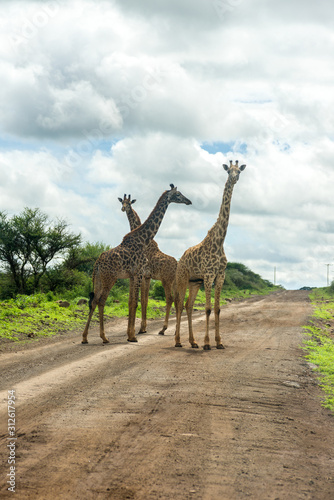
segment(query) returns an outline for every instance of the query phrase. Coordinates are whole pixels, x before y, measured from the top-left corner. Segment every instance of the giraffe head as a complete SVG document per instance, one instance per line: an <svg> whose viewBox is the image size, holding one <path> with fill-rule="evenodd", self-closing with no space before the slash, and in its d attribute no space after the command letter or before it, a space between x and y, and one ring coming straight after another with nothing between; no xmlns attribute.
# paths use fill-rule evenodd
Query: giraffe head
<svg viewBox="0 0 334 500"><path fill-rule="evenodd" d="M131 199L131 194L127 197L125 193L123 199L119 197L118 199L121 203L122 205L121 210L127 212L131 209L131 205L136 202L136 199L132 200Z"/></svg>
<svg viewBox="0 0 334 500"><path fill-rule="evenodd" d="M238 181L241 170L242 172L246 167L245 163L239 167L238 165L238 161L237 159L234 166L232 160L230 160L230 166L223 164L223 168L228 172L229 180L234 184Z"/></svg>
<svg viewBox="0 0 334 500"><path fill-rule="evenodd" d="M165 193L167 193L169 203L173 203L172 202L181 204L182 203L188 205L192 204L192 202L187 198L179 191L177 189L173 184L170 184L171 189Z"/></svg>

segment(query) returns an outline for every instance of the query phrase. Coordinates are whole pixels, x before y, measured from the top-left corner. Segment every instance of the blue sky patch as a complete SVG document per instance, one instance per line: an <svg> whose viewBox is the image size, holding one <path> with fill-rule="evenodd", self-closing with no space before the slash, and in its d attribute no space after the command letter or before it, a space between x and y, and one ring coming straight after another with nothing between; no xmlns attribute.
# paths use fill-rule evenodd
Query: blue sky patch
<svg viewBox="0 0 334 500"><path fill-rule="evenodd" d="M246 154L247 150L247 143L238 143L234 141L228 142L205 142L201 143L201 148L210 153L211 154L216 154L218 151L225 154L231 151L235 153Z"/></svg>

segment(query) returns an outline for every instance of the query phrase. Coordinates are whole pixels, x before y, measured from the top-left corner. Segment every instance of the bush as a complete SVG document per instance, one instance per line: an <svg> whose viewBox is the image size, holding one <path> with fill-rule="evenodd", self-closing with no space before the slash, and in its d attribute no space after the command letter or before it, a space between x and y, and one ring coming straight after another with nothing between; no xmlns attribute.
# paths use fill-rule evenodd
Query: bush
<svg viewBox="0 0 334 500"><path fill-rule="evenodd" d="M151 287L150 292L150 296L155 299L160 300L165 300L165 292L164 287L163 287L161 282L159 281L154 281L152 286Z"/></svg>
<svg viewBox="0 0 334 500"><path fill-rule="evenodd" d="M129 290L129 280L123 279L118 279L111 291L107 300L107 303L111 303L116 300L120 301L124 300L124 295L126 295L127 299L125 300L128 300Z"/></svg>
<svg viewBox="0 0 334 500"><path fill-rule="evenodd" d="M251 271L248 267L243 264L239 263L227 263L226 274L224 286L225 289L230 289L249 290L258 291L273 285L266 280L262 280L261 276Z"/></svg>
<svg viewBox="0 0 334 500"><path fill-rule="evenodd" d="M50 291L45 294L46 299L48 302L52 302L52 301L56 300L56 297L53 292Z"/></svg>
<svg viewBox="0 0 334 500"><path fill-rule="evenodd" d="M223 288L226 289L233 290L237 290L237 287L233 281L231 276L229 272L226 272L225 277Z"/></svg>
<svg viewBox="0 0 334 500"><path fill-rule="evenodd" d="M16 286L10 274L8 273L0 273L0 300L4 300L9 299L15 297L16 291Z"/></svg>

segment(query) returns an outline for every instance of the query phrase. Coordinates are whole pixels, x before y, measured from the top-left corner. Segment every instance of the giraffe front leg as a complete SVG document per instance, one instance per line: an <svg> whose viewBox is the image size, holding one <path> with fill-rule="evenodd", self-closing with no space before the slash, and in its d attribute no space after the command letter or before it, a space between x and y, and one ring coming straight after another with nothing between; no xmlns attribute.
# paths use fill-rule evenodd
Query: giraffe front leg
<svg viewBox="0 0 334 500"><path fill-rule="evenodd" d="M216 345L217 349L223 349L225 348L222 342L220 334L220 327L219 323L220 315L220 297L221 291L224 281L225 276L225 272L223 272L216 278L215 289L215 304L214 308L215 316L215 337Z"/></svg>
<svg viewBox="0 0 334 500"><path fill-rule="evenodd" d="M173 285L174 298L174 302L176 310L176 319L175 342L175 347L182 347L180 339L181 317L184 305L184 301L186 292L188 285L189 279L189 275L179 262L176 273L175 279Z"/></svg>
<svg viewBox="0 0 334 500"><path fill-rule="evenodd" d="M109 339L106 337L104 329L104 310L105 304L111 289L114 285L116 281L116 279L111 285L110 287L106 288L104 288L100 297L98 301L99 319L100 331L100 336L102 340L103 343L109 343Z"/></svg>
<svg viewBox="0 0 334 500"><path fill-rule="evenodd" d="M170 311L173 301L172 288L171 284L164 281L162 281L162 285L163 285L165 291L166 305L166 310L164 322L162 329L159 331L159 335L164 335L164 333L168 327L168 323Z"/></svg>
<svg viewBox="0 0 334 500"><path fill-rule="evenodd" d="M130 279L129 302L129 310L128 327L127 332L128 338L128 342L136 342L138 341L135 335L135 325L136 313L138 302L139 290L141 283L142 279L142 275L136 275Z"/></svg>
<svg viewBox="0 0 334 500"><path fill-rule="evenodd" d="M147 308L148 304L149 290L151 278L148 278L144 277L141 284L141 325L138 334L145 333L147 330Z"/></svg>
<svg viewBox="0 0 334 500"><path fill-rule="evenodd" d="M203 349L206 350L211 350L209 335L209 320L211 313L211 291L213 279L207 277L204 281L205 292L206 298L206 305L205 309L206 317L206 331L204 339L204 345Z"/></svg>
<svg viewBox="0 0 334 500"><path fill-rule="evenodd" d="M87 344L88 342L88 338L87 340L88 334L89 326L95 309L97 305L97 302L95 297L94 295L92 301L90 304L90 310L89 314L82 337L82 344Z"/></svg>
<svg viewBox="0 0 334 500"><path fill-rule="evenodd" d="M198 344L196 342L194 338L193 332L192 321L192 315L194 303L199 289L201 285L201 283L195 282L191 282L193 283L189 283L189 296L186 302L186 310L188 319L189 341L193 349L194 348L198 348Z"/></svg>
<svg viewBox="0 0 334 500"><path fill-rule="evenodd" d="M175 292L175 300L174 300L176 311L176 320L175 341L175 347L182 347L182 345L180 339L181 317L184 305L184 300L186 291L187 290L183 288L180 290Z"/></svg>

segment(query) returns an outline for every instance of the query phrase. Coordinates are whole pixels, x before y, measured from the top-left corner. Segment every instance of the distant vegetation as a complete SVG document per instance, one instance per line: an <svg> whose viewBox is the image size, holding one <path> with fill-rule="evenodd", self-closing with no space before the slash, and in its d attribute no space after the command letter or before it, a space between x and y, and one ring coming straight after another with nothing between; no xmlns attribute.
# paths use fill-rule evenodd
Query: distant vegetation
<svg viewBox="0 0 334 500"><path fill-rule="evenodd" d="M102 243L82 243L81 236L70 232L67 222L59 219L52 221L38 209L26 209L22 213L11 218L4 212L0 212L0 283L0 298L1 302L0 317L0 338L11 340L19 340L48 335L82 327L86 321L88 309L87 305L76 305L80 299L87 298L92 290L92 274L94 263L101 253L109 248ZM222 300L247 296L251 294L267 294L279 288L252 271L240 263L228 263L225 280L221 295ZM106 304L106 316L126 316L128 312L127 307L129 288L129 280L119 280L112 289ZM152 280L150 288L148 318L164 316L165 300L164 289L159 281ZM205 294L202 286L194 306L198 309L204 308ZM59 300L69 301L69 307L59 307ZM141 313L139 304L137 314L138 318Z"/></svg>
<svg viewBox="0 0 334 500"><path fill-rule="evenodd" d="M51 220L39 209L25 208L21 214L10 217L4 212L0 212L0 267L0 300L14 298L18 295L30 295L38 293L48 294L48 297L61 297L71 300L79 296L87 297L92 289L91 279L94 263L101 253L110 248L102 243L82 243L81 235L71 233L67 222L61 219ZM232 294L240 291L249 292L262 292L267 289L272 289L273 285L240 263L228 263L223 291ZM128 291L128 282L120 279L110 294L115 299ZM161 285L152 282L151 291L151 297L158 299L164 299L164 291Z"/></svg>
<svg viewBox="0 0 334 500"><path fill-rule="evenodd" d="M229 262L227 265L225 280L224 285L225 290L248 290L254 292L262 292L265 290L273 290L273 288L282 288L280 287L275 287L270 281L262 279L260 275L256 274L243 264L239 263L235 263Z"/></svg>

